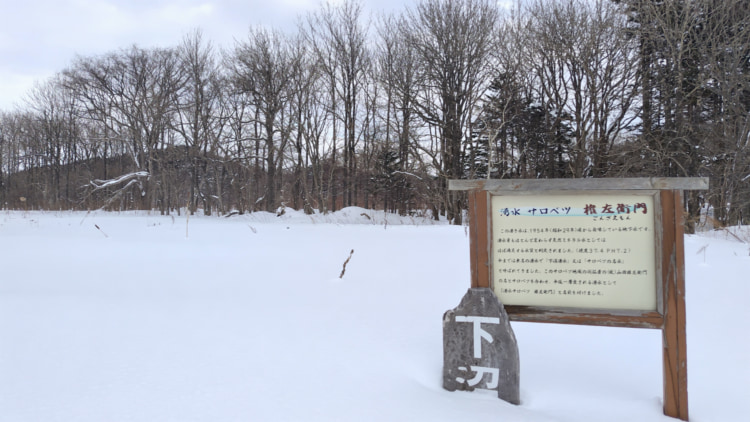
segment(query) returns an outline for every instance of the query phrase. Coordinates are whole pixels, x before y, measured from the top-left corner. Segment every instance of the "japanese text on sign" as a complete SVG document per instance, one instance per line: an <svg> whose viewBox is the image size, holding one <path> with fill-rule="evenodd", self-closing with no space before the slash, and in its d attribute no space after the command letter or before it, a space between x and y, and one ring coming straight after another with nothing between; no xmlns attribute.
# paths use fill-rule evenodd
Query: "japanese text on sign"
<svg viewBox="0 0 750 422"><path fill-rule="evenodd" d="M456 316L456 322L469 322L473 323L473 356L476 360L482 358L482 338L489 343L493 343L494 339L490 333L481 328L481 323L490 324L500 324L500 318L473 316ZM457 377L456 380L460 383L466 383L471 387L477 386L483 379L485 374L489 374L490 378L486 383L486 389L497 389L499 382L499 368L494 368L479 366L471 366L468 368L461 366L459 370L465 372L471 371L475 373L474 377L470 379L466 379L462 377Z"/></svg>
<svg viewBox="0 0 750 422"><path fill-rule="evenodd" d="M500 300L507 305L643 310L656 310L656 290L653 197L649 195L634 195L625 193L618 195L557 195L537 196L515 195L492 196L492 266L493 289Z"/></svg>

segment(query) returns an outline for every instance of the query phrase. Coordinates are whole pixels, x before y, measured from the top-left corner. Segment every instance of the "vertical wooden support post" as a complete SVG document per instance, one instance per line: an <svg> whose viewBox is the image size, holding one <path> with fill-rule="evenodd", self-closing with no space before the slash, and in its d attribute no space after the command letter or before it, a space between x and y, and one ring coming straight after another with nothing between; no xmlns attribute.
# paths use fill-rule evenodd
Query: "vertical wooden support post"
<svg viewBox="0 0 750 422"><path fill-rule="evenodd" d="M468 192L469 206L469 226L470 248L471 288L480 287L490 288L490 275L489 248L492 244L489 238L488 216L489 202L489 192L482 190L474 190Z"/></svg>
<svg viewBox="0 0 750 422"><path fill-rule="evenodd" d="M661 194L663 239L663 255L662 262L664 321L662 331L663 345L664 411L665 415L688 421L688 411L686 337L685 275L684 266L683 225L681 195L679 190L662 190Z"/></svg>

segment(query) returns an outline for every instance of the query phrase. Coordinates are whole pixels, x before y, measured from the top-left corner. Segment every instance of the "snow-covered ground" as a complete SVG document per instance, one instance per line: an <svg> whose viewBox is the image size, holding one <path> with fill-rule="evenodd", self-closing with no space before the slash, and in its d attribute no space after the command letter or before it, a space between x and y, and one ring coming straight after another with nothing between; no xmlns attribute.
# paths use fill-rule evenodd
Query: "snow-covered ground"
<svg viewBox="0 0 750 422"><path fill-rule="evenodd" d="M171 216L145 213L0 212L0 422L106 421L499 421L668 421L662 414L661 340L659 331L513 322L521 357L521 406L512 406L487 393L448 392L442 389L442 312L456 306L470 284L467 229L349 207L332 215L311 217L291 211L280 217L265 212L228 218ZM723 232L686 236L689 405L692 422L750 421L750 246ZM734 231L739 239L750 240L749 228ZM338 277L353 248L343 279Z"/></svg>

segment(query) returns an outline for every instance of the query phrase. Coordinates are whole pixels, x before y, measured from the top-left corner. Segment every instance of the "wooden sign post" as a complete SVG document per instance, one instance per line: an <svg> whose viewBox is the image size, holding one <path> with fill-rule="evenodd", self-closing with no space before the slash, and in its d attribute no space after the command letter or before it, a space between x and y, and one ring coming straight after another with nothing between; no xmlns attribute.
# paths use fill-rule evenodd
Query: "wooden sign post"
<svg viewBox="0 0 750 422"><path fill-rule="evenodd" d="M490 287L503 304L511 320L520 321L661 329L663 339L664 415L688 421L685 287L682 190L704 190L708 188L708 178L627 178L616 179L450 180L448 189L468 191L471 275L471 287Z"/></svg>

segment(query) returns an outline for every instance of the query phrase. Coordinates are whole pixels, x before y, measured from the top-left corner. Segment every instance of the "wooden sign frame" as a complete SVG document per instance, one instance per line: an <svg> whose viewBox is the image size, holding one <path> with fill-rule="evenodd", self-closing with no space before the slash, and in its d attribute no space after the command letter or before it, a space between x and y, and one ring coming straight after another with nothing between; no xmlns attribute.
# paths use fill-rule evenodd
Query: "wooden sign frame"
<svg viewBox="0 0 750 422"><path fill-rule="evenodd" d="M449 191L468 191L471 283L471 287L482 287L493 288L491 262L493 242L491 204L491 196L512 193L532 195L558 194L568 192L583 192L595 195L602 192L635 191L653 192L656 217L654 228L656 256L657 311L633 311L509 305L505 307L511 320L519 321L658 329L662 330L664 397L664 415L688 421L685 286L682 190L708 190L708 178L625 178L621 179L525 179L449 180Z"/></svg>

